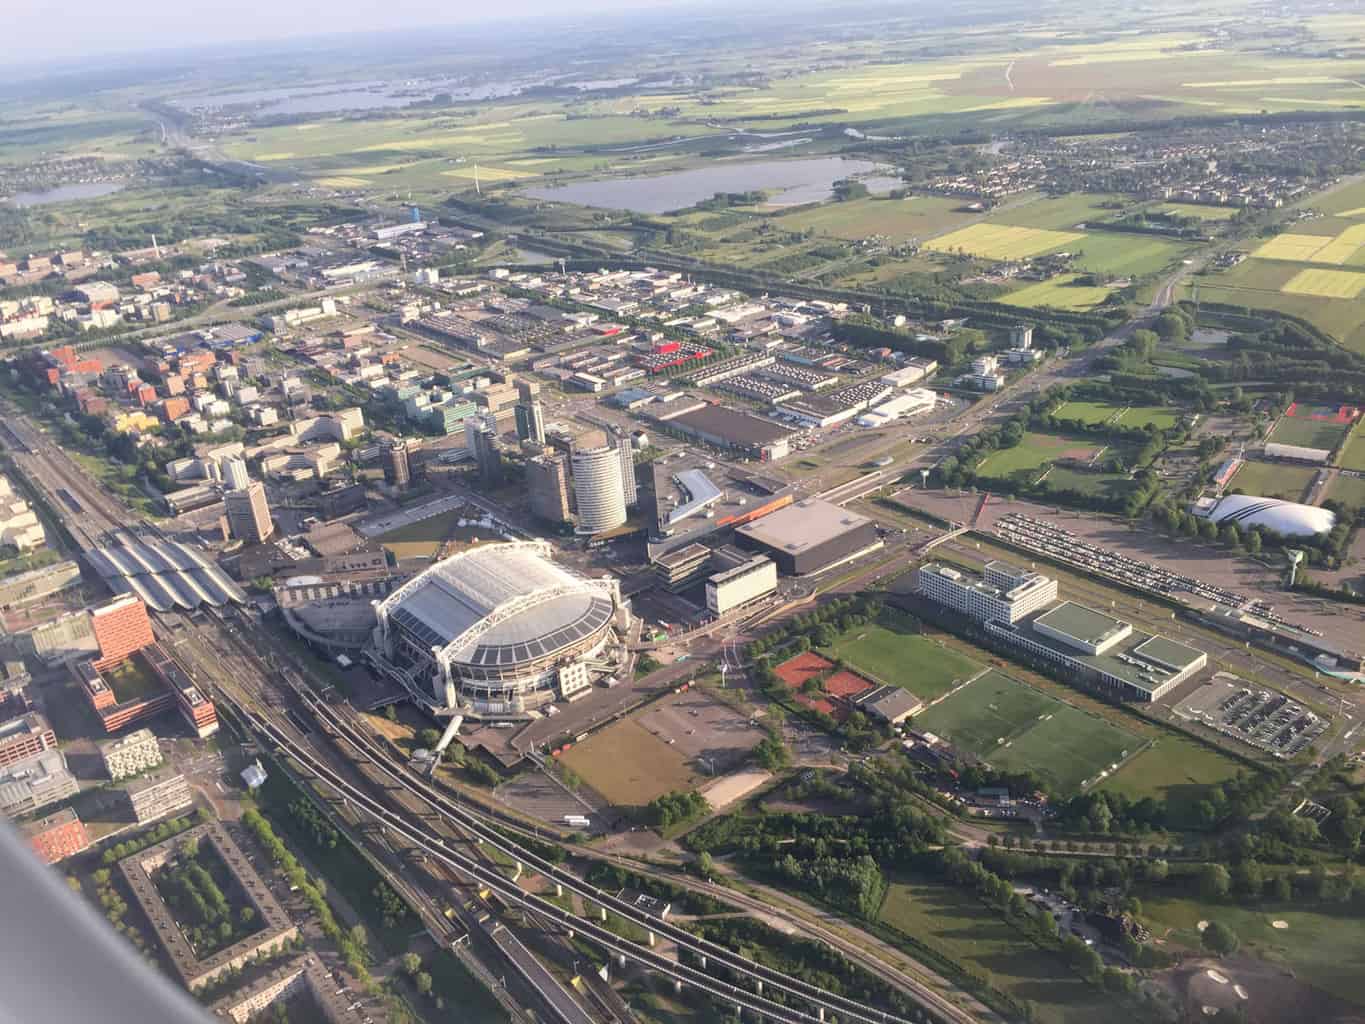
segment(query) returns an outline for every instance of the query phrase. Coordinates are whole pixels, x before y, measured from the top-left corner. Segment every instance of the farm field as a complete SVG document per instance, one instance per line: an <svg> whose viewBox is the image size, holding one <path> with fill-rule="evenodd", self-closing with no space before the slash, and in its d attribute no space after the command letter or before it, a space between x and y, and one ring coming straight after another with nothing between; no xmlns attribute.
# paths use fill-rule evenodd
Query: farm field
<svg viewBox="0 0 1365 1024"><path fill-rule="evenodd" d="M1237 472L1230 483L1230 488L1251 495L1298 502L1317 473L1311 467L1247 460Z"/></svg>
<svg viewBox="0 0 1365 1024"><path fill-rule="evenodd" d="M1301 270L1282 286L1281 291L1288 294L1305 295L1336 299L1352 299L1358 296L1365 287L1365 273L1320 269L1319 268Z"/></svg>
<svg viewBox="0 0 1365 1024"><path fill-rule="evenodd" d="M925 877L903 876L890 882L879 919L882 923L922 943L964 967L1015 998L1028 1001L1035 1009L1034 1020L1046 1024L1089 1024L1105 1018L1110 1006L1105 996L1070 972L1060 958L1038 949L966 891Z"/></svg>
<svg viewBox="0 0 1365 1024"><path fill-rule="evenodd" d="M915 719L917 727L934 733L999 768L1033 771L1046 781L1057 795L1070 794L1142 745L1138 736L993 670L920 714Z"/></svg>
<svg viewBox="0 0 1365 1024"><path fill-rule="evenodd" d="M828 652L877 682L899 686L926 700L931 700L949 691L954 684L971 677L983 667L958 652L944 647L919 633L912 620L885 610L877 622L858 627L838 639Z"/></svg>
<svg viewBox="0 0 1365 1024"><path fill-rule="evenodd" d="M1056 198L1043 198L1008 208L993 216L993 222L1023 227L1056 230L1075 230L1086 221L1113 217L1123 207L1132 206L1132 198L1120 195L1085 193L1074 193Z"/></svg>
<svg viewBox="0 0 1365 1024"><path fill-rule="evenodd" d="M1180 413L1176 410L1161 406L1119 406L1107 403L1068 401L1053 414L1059 418L1082 421L1088 424L1103 423L1128 427L1141 427L1152 425L1164 430L1174 426L1179 422Z"/></svg>
<svg viewBox="0 0 1365 1024"><path fill-rule="evenodd" d="M1177 733L1170 732L1159 735L1151 746L1134 756L1115 773L1097 786L1099 790L1123 794L1136 801L1149 796L1167 803L1174 827L1196 825L1195 806L1206 797L1209 787L1235 776L1242 767L1235 759Z"/></svg>
<svg viewBox="0 0 1365 1024"><path fill-rule="evenodd" d="M625 719L601 730L561 755L560 761L577 774L590 786L613 804L622 807L642 807L657 797L673 791L693 788L702 778L690 769L682 753L654 735L634 719Z"/></svg>
<svg viewBox="0 0 1365 1024"><path fill-rule="evenodd" d="M965 211L963 200L934 196L912 196L904 199L870 198L825 204L811 209L803 209L775 217L773 223L786 230L797 231L812 230L817 233L855 241L878 234L898 241L915 237L923 239L951 230L978 216Z"/></svg>
<svg viewBox="0 0 1365 1024"><path fill-rule="evenodd" d="M1183 257L1193 246L1166 239L1119 232L1091 231L1071 250L1076 253L1076 265L1084 270L1121 276L1140 276L1158 272Z"/></svg>
<svg viewBox="0 0 1365 1024"><path fill-rule="evenodd" d="M1141 893L1142 919L1158 936L1170 932L1173 939L1197 950L1200 946L1198 924L1202 920L1217 920L1229 926L1240 937L1243 949L1274 963L1283 964L1301 981L1357 1006L1365 1004L1365 990L1360 982L1365 975L1365 919L1345 907L1323 907L1307 909L1296 903L1244 906L1237 903L1208 904L1149 890ZM1284 929L1273 928L1273 920L1287 923Z"/></svg>
<svg viewBox="0 0 1365 1024"><path fill-rule="evenodd" d="M1334 236L1288 232L1268 240L1251 253L1254 258L1320 264L1338 266L1347 264L1358 265L1362 262L1360 251L1365 244L1365 225L1357 224L1344 229Z"/></svg>
<svg viewBox="0 0 1365 1024"><path fill-rule="evenodd" d="M1202 301L1223 303L1243 307L1271 309L1302 318L1333 337L1345 347L1359 353L1365 353L1365 305L1356 300L1327 298L1322 296L1287 292L1282 289L1305 267L1273 260L1247 259L1230 269L1213 274L1195 276L1185 283L1181 297L1191 299L1193 283L1197 283L1199 296Z"/></svg>
<svg viewBox="0 0 1365 1024"><path fill-rule="evenodd" d="M1280 418L1269 437L1270 442L1333 450L1349 430L1351 423L1343 418L1335 417L1335 409L1295 404Z"/></svg>
<svg viewBox="0 0 1365 1024"><path fill-rule="evenodd" d="M1050 280L1026 286L999 298L1002 303L1028 308L1040 308L1047 307L1064 310L1082 312L1090 310L1104 302L1114 289L1104 285L1095 286L1078 284L1079 274L1064 274Z"/></svg>
<svg viewBox="0 0 1365 1024"><path fill-rule="evenodd" d="M960 250L977 257L1003 261L1027 258L1070 245L1084 238L1082 233L1022 227L1000 224L979 223L969 226L931 240L922 247L930 251L954 253Z"/></svg>

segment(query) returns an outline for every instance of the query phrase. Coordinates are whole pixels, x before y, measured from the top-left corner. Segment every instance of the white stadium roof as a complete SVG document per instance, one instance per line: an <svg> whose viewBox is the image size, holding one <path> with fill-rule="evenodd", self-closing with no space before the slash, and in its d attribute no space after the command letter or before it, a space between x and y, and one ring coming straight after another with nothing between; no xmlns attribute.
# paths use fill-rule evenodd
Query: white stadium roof
<svg viewBox="0 0 1365 1024"><path fill-rule="evenodd" d="M1225 496L1210 505L1194 507L1195 514L1214 521L1220 525L1234 524L1240 528L1260 527L1287 536L1309 536L1329 532L1335 524L1335 516L1330 510L1279 499L1240 494Z"/></svg>
<svg viewBox="0 0 1365 1024"><path fill-rule="evenodd" d="M611 618L614 603L590 581L548 560L548 545L514 542L487 545L457 554L427 569L384 600L379 611L431 646L444 649L457 660L479 665L496 666L541 658L602 628Z"/></svg>

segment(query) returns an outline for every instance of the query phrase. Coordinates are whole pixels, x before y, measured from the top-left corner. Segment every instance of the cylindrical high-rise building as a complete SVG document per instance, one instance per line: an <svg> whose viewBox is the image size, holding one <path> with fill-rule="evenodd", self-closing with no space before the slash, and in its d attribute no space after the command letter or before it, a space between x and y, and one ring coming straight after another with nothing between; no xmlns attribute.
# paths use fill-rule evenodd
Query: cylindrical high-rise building
<svg viewBox="0 0 1365 1024"><path fill-rule="evenodd" d="M615 447L609 445L599 448L574 450L571 458L574 488L578 511L578 523L576 531L581 534L596 534L617 528L626 522L627 517L620 456Z"/></svg>
<svg viewBox="0 0 1365 1024"><path fill-rule="evenodd" d="M386 483L396 487L406 487L410 481L409 447L406 440L401 438L388 438L381 442L381 459Z"/></svg>

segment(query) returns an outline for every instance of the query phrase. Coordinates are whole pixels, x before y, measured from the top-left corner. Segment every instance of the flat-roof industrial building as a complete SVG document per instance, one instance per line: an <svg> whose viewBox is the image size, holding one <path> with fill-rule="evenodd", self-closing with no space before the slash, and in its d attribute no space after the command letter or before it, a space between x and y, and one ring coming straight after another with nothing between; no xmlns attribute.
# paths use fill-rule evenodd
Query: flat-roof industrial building
<svg viewBox="0 0 1365 1024"><path fill-rule="evenodd" d="M809 498L772 513L735 531L737 540L742 547L769 555L785 575L799 576L820 572L853 559L882 545L874 523L870 518L817 498Z"/></svg>
<svg viewBox="0 0 1365 1024"><path fill-rule="evenodd" d="M659 420L661 428L688 437L762 461L775 461L784 457L789 453L788 439L792 431L775 423L744 412L717 405L703 405Z"/></svg>

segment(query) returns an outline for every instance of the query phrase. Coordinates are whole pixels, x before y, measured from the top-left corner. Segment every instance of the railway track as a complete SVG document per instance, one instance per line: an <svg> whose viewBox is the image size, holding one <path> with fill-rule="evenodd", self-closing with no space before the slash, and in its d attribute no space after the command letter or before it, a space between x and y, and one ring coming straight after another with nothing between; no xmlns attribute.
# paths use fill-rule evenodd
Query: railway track
<svg viewBox="0 0 1365 1024"><path fill-rule="evenodd" d="M910 1024L903 1017L865 1006L825 992L815 998L793 989L798 985L814 989L747 960L685 932L686 942L678 944L699 958L699 968L666 957L645 946L623 938L603 926L522 889L496 869L451 849L442 838L432 836L348 781L283 730L226 694L224 699L257 736L340 797L351 808L440 863L457 872L457 877L485 888L509 905L521 908L572 933L579 934L611 953L620 965L630 961L696 989L737 1008L783 1024L821 1024L831 1012L841 1021L862 1024ZM755 982L755 991L718 979L710 972L710 958ZM774 991L810 1004L814 1012L796 1009L766 997L763 972L778 975L770 984ZM613 910L614 897L575 880L594 904ZM650 917L642 926L658 934L665 923Z"/></svg>

